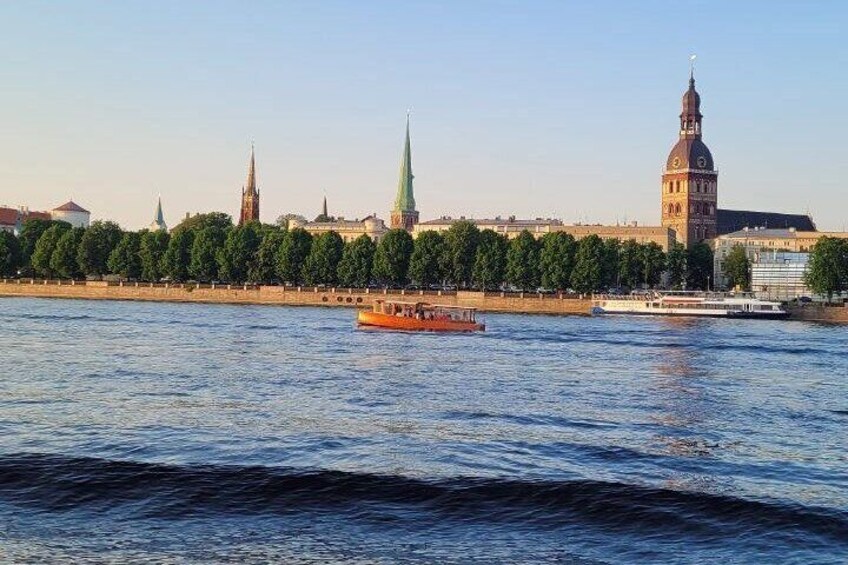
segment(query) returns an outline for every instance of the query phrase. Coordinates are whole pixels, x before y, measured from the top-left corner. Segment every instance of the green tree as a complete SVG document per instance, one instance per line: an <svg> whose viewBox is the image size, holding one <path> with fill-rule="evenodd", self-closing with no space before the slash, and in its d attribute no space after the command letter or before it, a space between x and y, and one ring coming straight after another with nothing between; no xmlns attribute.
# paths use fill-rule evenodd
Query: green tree
<svg viewBox="0 0 848 565"><path fill-rule="evenodd" d="M212 281L218 279L218 268L217 255L223 246L227 235L222 227L215 225L210 225L194 232L193 242L191 246L188 270L188 274L197 281L204 282Z"/></svg>
<svg viewBox="0 0 848 565"><path fill-rule="evenodd" d="M402 229L392 229L387 231L378 244L375 253L372 272L373 277L382 284L393 285L403 285L407 280L409 265L414 245L412 238L409 233Z"/></svg>
<svg viewBox="0 0 848 565"><path fill-rule="evenodd" d="M308 256L304 265L304 278L307 283L313 285L324 284L332 286L336 285L338 281L337 271L344 249L344 243L339 234L331 230L315 237Z"/></svg>
<svg viewBox="0 0 848 565"><path fill-rule="evenodd" d="M173 233L168 242L167 248L162 255L159 271L161 278L168 278L173 281L180 282L187 280L189 275L188 270L190 262L190 255L194 238L194 231L190 230L181 230Z"/></svg>
<svg viewBox="0 0 848 565"><path fill-rule="evenodd" d="M142 267L139 253L140 249L141 234L138 232L126 232L110 254L107 262L107 266L110 273L117 275L124 279L136 280L140 277Z"/></svg>
<svg viewBox="0 0 848 565"><path fill-rule="evenodd" d="M54 225L60 224L70 228L71 226L66 222L46 220L34 218L24 220L19 237L19 241L21 249L22 273L26 276L32 275L31 259L38 241L45 231Z"/></svg>
<svg viewBox="0 0 848 565"><path fill-rule="evenodd" d="M827 296L829 303L832 299L833 294L845 291L848 287L848 240L824 236L820 238L811 250L805 275L805 283L814 293Z"/></svg>
<svg viewBox="0 0 848 565"><path fill-rule="evenodd" d="M257 222L250 222L230 230L227 234L223 247L218 250L217 259L220 277L225 280L236 283L246 282L261 241L259 234L262 226Z"/></svg>
<svg viewBox="0 0 848 565"><path fill-rule="evenodd" d="M222 212L209 212L211 213L197 214L186 218L172 229L172 236L181 231L192 231L196 232L209 227L219 228L222 232L233 228L233 222L231 216Z"/></svg>
<svg viewBox="0 0 848 565"><path fill-rule="evenodd" d="M649 287L655 287L659 282L666 266L666 257L660 245L654 242L649 242L640 246L640 259L643 282Z"/></svg>
<svg viewBox="0 0 848 565"><path fill-rule="evenodd" d="M541 240L540 262L541 280L542 287L553 290L563 290L569 287L570 278L574 265L574 256L576 252L576 242L570 234L563 232L551 232L543 236Z"/></svg>
<svg viewBox="0 0 848 565"><path fill-rule="evenodd" d="M668 252L666 260L666 267L669 279L669 284L672 289L680 289L686 280L687 264L687 255L685 246L680 243L674 242Z"/></svg>
<svg viewBox="0 0 848 565"><path fill-rule="evenodd" d="M70 224L63 222L54 224L45 231L38 240L32 255L31 261L34 272L38 275L47 278L52 278L55 274L50 264L52 256L62 235L71 229Z"/></svg>
<svg viewBox="0 0 848 565"><path fill-rule="evenodd" d="M276 264L277 274L282 282L297 285L302 283L303 266L310 251L313 239L311 235L302 228L296 228L286 232L278 251Z"/></svg>
<svg viewBox="0 0 848 565"><path fill-rule="evenodd" d="M248 274L248 279L256 282L267 283L273 282L276 278L276 268L278 252L285 236L285 231L275 226L263 226L263 231L260 243L252 269Z"/></svg>
<svg viewBox="0 0 848 565"><path fill-rule="evenodd" d="M347 287L366 287L370 281L373 262L376 246L370 237L363 234L353 241L346 244L341 260L338 266L338 275L340 284Z"/></svg>
<svg viewBox="0 0 848 565"><path fill-rule="evenodd" d="M83 274L77 261L78 251L85 229L81 227L77 227L66 231L59 239L53 252L50 261L51 270L60 278L73 279L78 279L82 278Z"/></svg>
<svg viewBox="0 0 848 565"><path fill-rule="evenodd" d="M744 290L748 290L750 281L750 264L744 247L737 244L731 248L724 260L723 269L723 273L730 286L734 288L738 287Z"/></svg>
<svg viewBox="0 0 848 565"><path fill-rule="evenodd" d="M141 276L142 280L155 282L164 276L161 270L162 258L168 248L170 237L167 231L144 231L141 236L139 254L141 262Z"/></svg>
<svg viewBox="0 0 848 565"><path fill-rule="evenodd" d="M471 285L473 270L480 233L478 228L470 221L461 220L452 224L450 228L444 233L445 250L442 263L444 273L447 279L460 287L466 288Z"/></svg>
<svg viewBox="0 0 848 565"><path fill-rule="evenodd" d="M709 288L713 273L713 253L710 247L704 242L700 242L693 245L687 250L686 257L687 273L686 278L687 284L687 288L705 290Z"/></svg>
<svg viewBox="0 0 848 565"><path fill-rule="evenodd" d="M575 258L575 264L571 278L571 287L579 293L585 294L598 290L603 286L603 269L606 249L603 240L596 235L592 234L581 239L578 243Z"/></svg>
<svg viewBox="0 0 848 565"><path fill-rule="evenodd" d="M613 238L602 240L601 279L600 285L593 290L599 290L603 288L616 287L620 286L623 282L620 278L620 257L622 244L620 240Z"/></svg>
<svg viewBox="0 0 848 565"><path fill-rule="evenodd" d="M617 280L622 284L632 289L637 287L644 279L643 269L642 250L641 245L634 240L626 240L621 244L618 255L618 275Z"/></svg>
<svg viewBox="0 0 848 565"><path fill-rule="evenodd" d="M13 277L17 276L18 270L22 265L22 258L20 242L13 234L5 231L0 231L0 276L5 277Z"/></svg>
<svg viewBox="0 0 848 565"><path fill-rule="evenodd" d="M473 284L480 290L491 290L496 289L505 281L506 259L509 243L506 238L490 229L484 229L480 233L472 275Z"/></svg>
<svg viewBox="0 0 848 565"><path fill-rule="evenodd" d="M409 277L414 283L425 287L443 281L443 276L441 268L445 245L443 237L436 231L424 231L415 239L409 267Z"/></svg>
<svg viewBox="0 0 848 565"><path fill-rule="evenodd" d="M121 229L116 223L108 221L95 221L84 232L78 250L77 261L82 272L87 276L100 276L108 272L107 262L112 251L122 239L123 233Z"/></svg>
<svg viewBox="0 0 848 565"><path fill-rule="evenodd" d="M518 236L510 242L506 258L506 280L511 285L525 291L534 290L539 287L540 281L539 256L539 243L528 230L523 230Z"/></svg>

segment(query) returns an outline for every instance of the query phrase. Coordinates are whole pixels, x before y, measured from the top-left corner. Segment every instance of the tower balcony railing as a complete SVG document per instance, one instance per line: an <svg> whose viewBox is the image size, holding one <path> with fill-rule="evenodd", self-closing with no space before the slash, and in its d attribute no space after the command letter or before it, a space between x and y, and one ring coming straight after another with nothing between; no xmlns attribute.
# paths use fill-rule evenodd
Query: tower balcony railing
<svg viewBox="0 0 848 565"><path fill-rule="evenodd" d="M705 174L714 176L718 176L719 170L717 169L713 170L699 169L668 169L662 168L662 175L668 174L687 173L692 173Z"/></svg>

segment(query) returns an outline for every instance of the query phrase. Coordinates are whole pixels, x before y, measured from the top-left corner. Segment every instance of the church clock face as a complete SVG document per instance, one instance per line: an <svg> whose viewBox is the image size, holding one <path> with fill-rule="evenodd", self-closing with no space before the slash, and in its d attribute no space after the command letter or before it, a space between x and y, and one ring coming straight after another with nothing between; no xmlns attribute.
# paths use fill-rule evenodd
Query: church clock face
<svg viewBox="0 0 848 565"><path fill-rule="evenodd" d="M697 159L697 165L701 168L703 169L706 165L706 160L704 156L699 156Z"/></svg>
<svg viewBox="0 0 848 565"><path fill-rule="evenodd" d="M675 157L672 163L674 168L679 168L680 163L680 159L679 157Z"/></svg>

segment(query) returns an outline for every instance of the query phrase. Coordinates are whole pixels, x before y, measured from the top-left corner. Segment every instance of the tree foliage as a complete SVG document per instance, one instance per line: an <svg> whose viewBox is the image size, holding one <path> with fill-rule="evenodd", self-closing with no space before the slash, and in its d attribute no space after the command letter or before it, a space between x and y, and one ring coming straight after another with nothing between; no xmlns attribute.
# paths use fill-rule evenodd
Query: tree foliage
<svg viewBox="0 0 848 565"><path fill-rule="evenodd" d="M666 266L666 257L660 245L654 242L649 242L640 246L640 258L643 281L648 287L656 286L659 282Z"/></svg>
<svg viewBox="0 0 848 565"><path fill-rule="evenodd" d="M461 220L452 224L450 228L444 233L445 250L443 257L443 266L445 277L458 286L464 288L471 285L473 270L480 233L479 229L471 221Z"/></svg>
<svg viewBox="0 0 848 565"><path fill-rule="evenodd" d="M248 274L248 278L253 281L267 283L272 282L277 278L276 273L277 258L279 250L285 236L285 232L275 226L263 226L263 232L261 236L261 241L254 261L251 269Z"/></svg>
<svg viewBox="0 0 848 565"><path fill-rule="evenodd" d="M606 248L603 241L596 235L592 234L581 239L578 243L575 258L575 264L571 278L571 287L579 293L589 293L601 289L603 282L603 272Z"/></svg>
<svg viewBox="0 0 848 565"><path fill-rule="evenodd" d="M141 276L142 280L155 282L163 277L161 268L162 262L162 258L168 248L170 237L167 231L143 231L141 237L139 251L139 255L141 263Z"/></svg>
<svg viewBox="0 0 848 565"><path fill-rule="evenodd" d="M577 244L570 234L563 232L551 232L542 237L539 263L541 275L541 286L547 289L556 290L564 290L568 288L573 268Z"/></svg>
<svg viewBox="0 0 848 565"><path fill-rule="evenodd" d="M321 284L336 285L338 280L338 265L341 260L344 249L344 243L336 231L328 231L314 238L309 254L304 265L304 279L307 284L316 285Z"/></svg>
<svg viewBox="0 0 848 565"><path fill-rule="evenodd" d="M539 243L528 230L523 230L518 236L510 242L506 257L506 279L509 284L524 291L534 290L539 287L540 281L539 256Z"/></svg>
<svg viewBox="0 0 848 565"><path fill-rule="evenodd" d="M17 275L18 269L22 267L22 258L20 242L13 234L5 231L0 231L0 276L4 277L13 277Z"/></svg>
<svg viewBox="0 0 848 565"><path fill-rule="evenodd" d="M338 266L338 275L340 284L347 287L366 287L370 282L373 262L376 246L369 236L363 235L345 245L341 261Z"/></svg>
<svg viewBox="0 0 848 565"><path fill-rule="evenodd" d="M59 224L66 225L69 229L71 225L66 222L39 219L37 218L31 218L24 221L21 230L19 237L22 264L25 271L31 264L31 259L38 241L45 231L54 225Z"/></svg>
<svg viewBox="0 0 848 565"><path fill-rule="evenodd" d="M444 238L436 231L424 231L414 241L413 251L410 260L409 277L414 283L425 287L442 281L442 255L444 251Z"/></svg>
<svg viewBox="0 0 848 565"><path fill-rule="evenodd" d="M77 259L78 251L85 229L81 227L77 227L66 231L59 239L53 252L50 261L50 265L51 269L56 276L67 279L77 279L82 278L83 274L79 266Z"/></svg>
<svg viewBox="0 0 848 565"><path fill-rule="evenodd" d="M233 227L232 217L226 213L220 212L209 212L211 213L198 214L188 217L173 228L172 235L176 235L176 233L187 230L197 232L203 229L211 227L216 228L222 231L227 231Z"/></svg>
<svg viewBox="0 0 848 565"><path fill-rule="evenodd" d="M189 276L188 268L190 264L191 253L194 237L194 231L190 230L181 230L173 233L168 242L167 248L162 256L159 272L162 278L168 278L173 281L180 282L187 280Z"/></svg>
<svg viewBox="0 0 848 565"><path fill-rule="evenodd" d="M303 267L310 250L313 240L312 236L302 228L296 228L286 232L279 248L276 262L277 274L282 282L299 285L303 282Z"/></svg>
<svg viewBox="0 0 848 565"><path fill-rule="evenodd" d="M668 282L671 288L676 289L681 289L685 280L687 269L687 255L685 246L681 243L675 242L669 250L666 257L666 268L668 275Z"/></svg>
<svg viewBox="0 0 848 565"><path fill-rule="evenodd" d="M814 293L828 296L828 302L832 300L833 294L848 290L848 240L824 236L820 238L811 250L805 275L805 283Z"/></svg>
<svg viewBox="0 0 848 565"><path fill-rule="evenodd" d="M84 232L78 249L77 262L83 275L99 277L109 272L107 262L112 251L122 239L123 233L121 229L116 223L108 221L95 221Z"/></svg>
<svg viewBox="0 0 848 565"><path fill-rule="evenodd" d="M375 253L372 272L373 277L382 284L399 286L406 283L410 260L413 250L413 240L409 233L402 229L392 229L387 231L377 246Z"/></svg>
<svg viewBox="0 0 848 565"><path fill-rule="evenodd" d="M644 281L642 249L640 245L634 240L626 240L621 245L619 249L618 262L618 275L617 280L623 285L632 289L636 288Z"/></svg>
<svg viewBox="0 0 848 565"><path fill-rule="evenodd" d="M506 238L490 229L481 230L476 252L474 266L472 272L472 279L475 287L481 290L490 290L498 288L503 282L505 278L507 251L509 247L509 243Z"/></svg>
<svg viewBox="0 0 848 565"><path fill-rule="evenodd" d="M218 268L217 254L224 244L227 235L223 228L217 225L208 225L208 226L195 231L190 250L190 262L188 268L188 274L194 279L201 282L208 282L218 279Z"/></svg>
<svg viewBox="0 0 848 565"><path fill-rule="evenodd" d="M723 273L728 282L729 286L733 288L740 288L748 291L750 283L750 263L744 247L737 244L731 248L724 260L723 267Z"/></svg>
<svg viewBox="0 0 848 565"><path fill-rule="evenodd" d="M141 234L138 232L126 232L117 245L110 254L107 263L108 268L110 273L118 275L124 279L137 280L141 275L141 259L139 254L140 248Z"/></svg>
<svg viewBox="0 0 848 565"><path fill-rule="evenodd" d="M686 253L687 276L686 274L687 288L693 289L706 290L710 285L709 283L713 274L713 253L710 247L704 242L699 242L690 247Z"/></svg>
<svg viewBox="0 0 848 565"><path fill-rule="evenodd" d="M63 234L71 229L70 224L64 222L51 225L41 236L36 243L31 259L31 264L34 271L37 275L47 278L52 278L55 274L51 264L52 257L58 243Z"/></svg>
<svg viewBox="0 0 848 565"><path fill-rule="evenodd" d="M228 231L223 245L217 252L218 273L221 278L229 282L238 283L246 282L258 249L261 240L259 234L262 226L257 222L250 222Z"/></svg>

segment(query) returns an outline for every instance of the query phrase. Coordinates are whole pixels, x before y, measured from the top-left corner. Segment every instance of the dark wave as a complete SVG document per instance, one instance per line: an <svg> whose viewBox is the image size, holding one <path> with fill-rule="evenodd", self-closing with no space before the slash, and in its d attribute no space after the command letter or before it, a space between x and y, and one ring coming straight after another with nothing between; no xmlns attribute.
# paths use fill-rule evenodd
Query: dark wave
<svg viewBox="0 0 848 565"><path fill-rule="evenodd" d="M322 470L301 470L256 466L199 465L180 466L39 454L17 454L0 457L0 498L10 503L33 506L50 511L83 509L123 511L143 517L169 518L218 513L247 513L274 514L313 509L338 511L347 509L379 515L380 507L390 512L431 512L439 519L519 522L524 525L548 527L586 521L623 529L646 528L701 533L706 535L799 530L828 538L833 543L845 544L848 539L848 512L775 501L759 501L728 496L619 483L588 480L557 481L468 478L427 480L404 477Z"/></svg>

